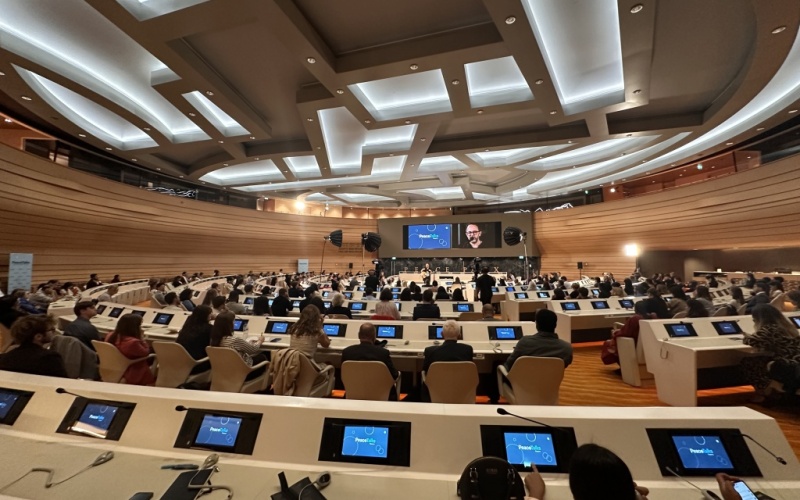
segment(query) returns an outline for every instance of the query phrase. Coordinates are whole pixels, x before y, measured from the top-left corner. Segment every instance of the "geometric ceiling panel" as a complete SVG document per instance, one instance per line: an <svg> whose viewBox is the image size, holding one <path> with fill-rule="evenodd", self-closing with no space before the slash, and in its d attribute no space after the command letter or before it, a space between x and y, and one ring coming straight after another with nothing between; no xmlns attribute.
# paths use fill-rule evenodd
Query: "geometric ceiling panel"
<svg viewBox="0 0 800 500"><path fill-rule="evenodd" d="M290 157L284 158L287 165L294 175L299 179L317 178L321 175L318 163L315 156L302 156L298 157Z"/></svg>
<svg viewBox="0 0 800 500"><path fill-rule="evenodd" d="M50 106L87 133L120 150L132 150L153 147L158 145L148 134L118 115L90 100L41 76L14 65L16 70L27 84Z"/></svg>
<svg viewBox="0 0 800 500"><path fill-rule="evenodd" d="M417 171L420 173L428 173L432 174L465 170L469 169L466 165L452 156L448 155L446 156L425 157L421 161Z"/></svg>
<svg viewBox="0 0 800 500"><path fill-rule="evenodd" d="M489 151L484 151L467 154L468 157L485 167L505 167L538 156L551 153L569 147L569 143L556 145L537 147L519 148L503 150Z"/></svg>
<svg viewBox="0 0 800 500"><path fill-rule="evenodd" d="M191 103L220 133L227 137L232 137L242 135L249 135L249 131L242 126L199 91L195 91L183 95L185 99Z"/></svg>
<svg viewBox="0 0 800 500"><path fill-rule="evenodd" d="M461 200L466 198L462 188L459 185L454 187L431 188L423 189L418 189L402 190L401 192L420 195L436 200Z"/></svg>
<svg viewBox="0 0 800 500"><path fill-rule="evenodd" d="M373 202L394 201L394 199L389 197L377 195L368 194L352 193L336 193L337 197L342 199L349 203L369 203Z"/></svg>
<svg viewBox="0 0 800 500"><path fill-rule="evenodd" d="M441 69L423 72L350 85L349 87L355 96L374 118L381 121L453 111Z"/></svg>
<svg viewBox="0 0 800 500"><path fill-rule="evenodd" d="M502 58L465 64L465 70L470 98L471 107L475 108L533 100L534 96L512 55Z"/></svg>
<svg viewBox="0 0 800 500"><path fill-rule="evenodd" d="M406 155L398 155L400 156L386 157L379 157L374 159L371 173L374 175L395 175L398 179L402 173L407 157Z"/></svg>
<svg viewBox="0 0 800 500"><path fill-rule="evenodd" d="M249 162L216 170L207 174L200 178L201 181L210 182L225 186L225 185L255 183L280 181L285 179L285 177L272 160L260 160L262 161Z"/></svg>
<svg viewBox="0 0 800 500"><path fill-rule="evenodd" d="M143 21L164 15L196 5L209 1L207 0L115 0L139 21Z"/></svg>
<svg viewBox="0 0 800 500"><path fill-rule="evenodd" d="M520 168L527 170L539 170L556 169L598 161L610 157L619 155L626 151L636 148L642 147L646 144L656 139L659 136L646 136L642 137L618 138L604 141L584 147L574 149L564 153L537 160Z"/></svg>
<svg viewBox="0 0 800 500"><path fill-rule="evenodd" d="M620 27L617 0L594 0L585 2L540 0L523 0L523 7L539 46L542 50L546 63L565 113L569 115L625 101Z"/></svg>

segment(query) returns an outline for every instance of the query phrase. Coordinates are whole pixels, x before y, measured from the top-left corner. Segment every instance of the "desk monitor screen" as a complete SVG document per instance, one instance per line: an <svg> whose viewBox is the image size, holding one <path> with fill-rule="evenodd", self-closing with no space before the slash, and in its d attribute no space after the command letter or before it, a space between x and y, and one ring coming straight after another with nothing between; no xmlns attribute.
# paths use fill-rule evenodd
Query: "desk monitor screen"
<svg viewBox="0 0 800 500"><path fill-rule="evenodd" d="M646 431L661 472L663 477L673 477L669 469L682 476L713 476L720 471L735 476L761 477L762 474L739 428L691 428L687 429L665 428L647 428Z"/></svg>
<svg viewBox="0 0 800 500"><path fill-rule="evenodd" d="M163 313L157 313L153 321L153 324L162 325L168 325L171 321L175 314Z"/></svg>
<svg viewBox="0 0 800 500"><path fill-rule="evenodd" d="M9 425L13 425L16 420L30 399L33 394L32 392L15 390L15 389L0 388L0 424Z"/></svg>
<svg viewBox="0 0 800 500"><path fill-rule="evenodd" d="M377 333L377 338L382 339L403 339L403 325L376 325Z"/></svg>
<svg viewBox="0 0 800 500"><path fill-rule="evenodd" d="M599 297L600 293L599 289L592 289L591 292L594 297Z"/></svg>
<svg viewBox="0 0 800 500"><path fill-rule="evenodd" d="M78 434L90 437L115 441L119 440L132 413L136 406L135 403L80 398L76 397L56 431L63 434Z"/></svg>
<svg viewBox="0 0 800 500"><path fill-rule="evenodd" d="M402 303L398 301L394 302L394 303L398 311L402 311Z"/></svg>
<svg viewBox="0 0 800 500"><path fill-rule="evenodd" d="M332 302L330 301L323 301L323 304L326 309L328 309L332 306Z"/></svg>
<svg viewBox="0 0 800 500"><path fill-rule="evenodd" d="M491 287L491 291L494 293L499 293L499 288L497 287Z"/></svg>
<svg viewBox="0 0 800 500"><path fill-rule="evenodd" d="M743 333L737 321L713 321L712 324L719 335L733 335Z"/></svg>
<svg viewBox="0 0 800 500"><path fill-rule="evenodd" d="M225 415L204 414L201 425L194 438L193 443L194 447L225 450L228 451L234 448L237 440L242 422L242 418Z"/></svg>
<svg viewBox="0 0 800 500"><path fill-rule="evenodd" d="M349 305L349 309L352 311L364 311L367 309L366 304L367 306L366 302L350 302Z"/></svg>
<svg viewBox="0 0 800 500"><path fill-rule="evenodd" d="M295 308L299 308L300 306L301 300L293 300L292 303L292 307Z"/></svg>
<svg viewBox="0 0 800 500"><path fill-rule="evenodd" d="M107 306L105 305L97 305L96 307L96 311L98 315L102 315L102 313L106 310Z"/></svg>
<svg viewBox="0 0 800 500"><path fill-rule="evenodd" d="M800 316L793 316L789 318L795 326L795 327L800 328Z"/></svg>
<svg viewBox="0 0 800 500"><path fill-rule="evenodd" d="M406 467L410 466L410 439L411 423L407 422L338 419L325 418L319 455L319 461L344 462Z"/></svg>
<svg viewBox="0 0 800 500"><path fill-rule="evenodd" d="M575 311L580 310L580 305L576 302L561 302L560 305L562 309L562 311Z"/></svg>
<svg viewBox="0 0 800 500"><path fill-rule="evenodd" d="M364 286L358 286L357 288L357 292L358 291L364 292L366 287Z"/></svg>
<svg viewBox="0 0 800 500"><path fill-rule="evenodd" d="M343 292L344 297L349 300L352 299L353 296L353 292L351 291L347 291Z"/></svg>
<svg viewBox="0 0 800 500"><path fill-rule="evenodd" d="M345 337L346 326L344 324L332 323L323 323L323 329L324 333L329 337Z"/></svg>
<svg viewBox="0 0 800 500"><path fill-rule="evenodd" d="M470 282L470 285L473 290L474 288L475 290L476 286L475 282Z"/></svg>
<svg viewBox="0 0 800 500"><path fill-rule="evenodd" d="M558 466L552 435L549 431L547 432L524 433L508 432L504 432L504 440L506 452L506 458L509 463L513 465L522 465L524 468L531 469L532 465L541 466Z"/></svg>
<svg viewBox="0 0 800 500"><path fill-rule="evenodd" d="M634 307L634 301L631 299L620 299L619 301L620 307L627 309L633 309Z"/></svg>
<svg viewBox="0 0 800 500"><path fill-rule="evenodd" d="M528 297L526 292L516 292L515 294L515 298L518 299L527 299Z"/></svg>
<svg viewBox="0 0 800 500"><path fill-rule="evenodd" d="M519 340L522 336L522 330L520 326L501 326L495 327L488 327L490 341L491 340Z"/></svg>
<svg viewBox="0 0 800 500"><path fill-rule="evenodd" d="M85 407L78 419L68 428L72 432L87 435L93 437L104 439L108 437L109 430L117 414L119 407L112 405L97 403L89 403Z"/></svg>
<svg viewBox="0 0 800 500"><path fill-rule="evenodd" d="M123 312L124 308L120 307L116 307L112 308L108 315L109 317L114 318L118 318L121 314Z"/></svg>
<svg viewBox="0 0 800 500"><path fill-rule="evenodd" d="M401 288L397 287L393 287L392 289L391 287L391 292L394 293L401 293Z"/></svg>
<svg viewBox="0 0 800 500"><path fill-rule="evenodd" d="M290 322L284 321L268 321L266 329L265 328L265 333L284 334L288 332Z"/></svg>
<svg viewBox="0 0 800 500"><path fill-rule="evenodd" d="M242 332L247 330L249 321L248 319L244 319L236 318L234 321L234 331L238 332Z"/></svg>
<svg viewBox="0 0 800 500"><path fill-rule="evenodd" d="M254 302L254 297L246 297L243 302L245 305L252 306Z"/></svg>
<svg viewBox="0 0 800 500"><path fill-rule="evenodd" d="M515 291L515 287L513 286L507 286L506 289L507 292L513 292Z"/></svg>
<svg viewBox="0 0 800 500"><path fill-rule="evenodd" d="M591 302L593 309L598 310L602 310L609 309L609 305L607 301L603 300L601 301L593 301Z"/></svg>
<svg viewBox="0 0 800 500"><path fill-rule="evenodd" d="M428 340L443 340L443 325L428 325ZM463 338L463 332L462 327L463 326L459 325L459 338Z"/></svg>
<svg viewBox="0 0 800 500"><path fill-rule="evenodd" d="M269 298L268 301L269 308L270 307L272 307L274 300L273 298Z"/></svg>
<svg viewBox="0 0 800 500"><path fill-rule="evenodd" d="M327 298L330 294L330 292L331 291L327 290L323 292L322 295L323 298Z"/></svg>
<svg viewBox="0 0 800 500"><path fill-rule="evenodd" d="M400 293L393 292L392 295L392 300L399 300L400 298Z"/></svg>
<svg viewBox="0 0 800 500"><path fill-rule="evenodd" d="M672 438L673 445L677 453L683 468L690 470L702 469L717 470L729 470L733 469L730 457L719 435L673 435Z"/></svg>
<svg viewBox="0 0 800 500"><path fill-rule="evenodd" d="M474 305L471 303L456 303L452 305L453 309L453 312L474 312Z"/></svg>
<svg viewBox="0 0 800 500"><path fill-rule="evenodd" d="M542 472L567 472L568 463L577 446L574 429L565 427L556 428L537 426L512 426L480 425L483 456L503 457L519 471L531 471L534 465Z"/></svg>
<svg viewBox="0 0 800 500"><path fill-rule="evenodd" d="M454 282L452 281L445 281L445 286L452 286Z"/></svg>
<svg viewBox="0 0 800 500"><path fill-rule="evenodd" d="M198 297L200 295L201 291L199 289L198 291L194 291L193 293L193 297Z"/></svg>
<svg viewBox="0 0 800 500"><path fill-rule="evenodd" d="M692 337L696 337L697 335L696 331L691 323L675 323L673 324L664 324L665 329L666 329L669 336L673 338Z"/></svg>
<svg viewBox="0 0 800 500"><path fill-rule="evenodd" d="M133 310L132 309L131 314L135 314L140 316L143 317L146 313L146 311L138 310Z"/></svg>
<svg viewBox="0 0 800 500"><path fill-rule="evenodd" d="M549 298L549 296L548 292L537 291L537 297L540 298Z"/></svg>

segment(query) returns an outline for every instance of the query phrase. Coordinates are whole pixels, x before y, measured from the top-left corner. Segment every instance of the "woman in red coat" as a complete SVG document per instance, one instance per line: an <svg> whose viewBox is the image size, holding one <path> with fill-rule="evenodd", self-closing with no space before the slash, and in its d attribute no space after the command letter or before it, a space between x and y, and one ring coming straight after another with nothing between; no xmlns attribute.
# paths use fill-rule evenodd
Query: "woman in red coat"
<svg viewBox="0 0 800 500"><path fill-rule="evenodd" d="M142 317L136 314L126 314L119 318L116 329L106 337L106 341L116 346L123 355L130 359L134 359L146 357L151 353L149 345L142 338ZM147 361L143 360L128 367L124 374L125 383L135 385L154 385L155 378Z"/></svg>
<svg viewBox="0 0 800 500"><path fill-rule="evenodd" d="M639 321L642 319L655 319L655 314L648 314L646 301L642 300L635 303L634 310L635 314L627 320L625 324L618 330L612 331L612 338L604 342L601 354L601 359L603 363L607 365L619 363L619 357L617 349L617 338L622 337L632 338L638 343L639 329Z"/></svg>

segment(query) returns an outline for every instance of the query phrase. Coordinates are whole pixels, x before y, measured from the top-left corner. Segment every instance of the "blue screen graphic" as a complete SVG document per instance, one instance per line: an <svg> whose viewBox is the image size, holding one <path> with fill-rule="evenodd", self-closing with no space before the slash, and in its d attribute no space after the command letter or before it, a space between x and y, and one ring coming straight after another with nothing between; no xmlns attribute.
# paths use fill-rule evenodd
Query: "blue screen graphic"
<svg viewBox="0 0 800 500"><path fill-rule="evenodd" d="M5 418L10 410L18 399L18 397L16 394L5 392L0 392L0 419Z"/></svg>
<svg viewBox="0 0 800 500"><path fill-rule="evenodd" d="M350 309L354 311L360 311L365 309L366 305L366 303L362 302L352 302L348 305L350 305Z"/></svg>
<svg viewBox="0 0 800 500"><path fill-rule="evenodd" d="M396 338L396 326L377 326L377 338Z"/></svg>
<svg viewBox="0 0 800 500"><path fill-rule="evenodd" d="M271 328L270 333L286 333L288 328L288 322L273 322Z"/></svg>
<svg viewBox="0 0 800 500"><path fill-rule="evenodd" d="M323 329L326 335L331 336L335 336L333 337L339 336L340 328L341 325L337 324L324 324Z"/></svg>
<svg viewBox="0 0 800 500"><path fill-rule="evenodd" d="M436 330L436 338L438 339L442 339L443 337L442 333L443 329L443 327L441 326L437 326L435 332Z"/></svg>
<svg viewBox="0 0 800 500"><path fill-rule="evenodd" d="M106 437L109 428L118 410L118 407L94 403L87 405L78 420L71 426L70 430L76 432L102 438Z"/></svg>
<svg viewBox="0 0 800 500"><path fill-rule="evenodd" d="M232 448L235 446L242 419L236 417L212 415L204 415L202 422L194 442L195 446L210 446Z"/></svg>
<svg viewBox="0 0 800 500"><path fill-rule="evenodd" d="M457 312L471 312L471 309L470 304L457 304Z"/></svg>
<svg viewBox="0 0 800 500"><path fill-rule="evenodd" d="M630 309L634 307L634 301L629 299L623 299L618 302L620 302L620 306L627 309Z"/></svg>
<svg viewBox="0 0 800 500"><path fill-rule="evenodd" d="M358 457L381 458L387 458L389 431L388 427L345 426L345 430L342 445L342 455Z"/></svg>
<svg viewBox="0 0 800 500"><path fill-rule="evenodd" d="M557 462L552 437L550 433L504 433L507 459L510 464L520 464L529 468L532 464L547 466L556 466Z"/></svg>
<svg viewBox="0 0 800 500"><path fill-rule="evenodd" d="M407 233L407 249L412 250L429 249L427 250L440 249L451 249L451 240L452 226L449 224L430 224L428 225L411 225L406 227Z"/></svg>
<svg viewBox="0 0 800 500"><path fill-rule="evenodd" d="M691 336L691 333L687 326L682 324L677 325L666 325L669 330L671 331L672 335L676 337Z"/></svg>
<svg viewBox="0 0 800 500"><path fill-rule="evenodd" d="M513 328L508 328L498 327L496 330L496 338L499 340L511 340L515 339L515 333Z"/></svg>
<svg viewBox="0 0 800 500"><path fill-rule="evenodd" d="M733 469L729 456L723 444L718 436L708 436L697 435L693 436L673 436L672 439L682 464L685 469L699 469L728 470Z"/></svg>
<svg viewBox="0 0 800 500"><path fill-rule="evenodd" d="M564 302L561 304L562 310L567 311L571 311L578 310L578 304L575 302Z"/></svg>

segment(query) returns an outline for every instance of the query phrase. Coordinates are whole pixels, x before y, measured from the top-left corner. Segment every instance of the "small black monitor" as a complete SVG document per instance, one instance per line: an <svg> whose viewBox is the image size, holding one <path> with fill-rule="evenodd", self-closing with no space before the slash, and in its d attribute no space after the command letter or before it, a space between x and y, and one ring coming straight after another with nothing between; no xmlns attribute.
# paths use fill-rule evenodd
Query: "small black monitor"
<svg viewBox="0 0 800 500"><path fill-rule="evenodd" d="M515 298L518 299L527 299L528 297L527 292L516 292L515 294Z"/></svg>
<svg viewBox="0 0 800 500"><path fill-rule="evenodd" d="M97 305L96 307L96 311L98 315L102 315L102 314L107 308L107 306L105 305Z"/></svg>
<svg viewBox="0 0 800 500"><path fill-rule="evenodd" d="M497 287L491 287L491 291L494 293L499 293L499 288Z"/></svg>
<svg viewBox="0 0 800 500"><path fill-rule="evenodd" d="M392 289L391 287L391 292L394 293L401 293L401 288L397 287L393 287Z"/></svg>
<svg viewBox="0 0 800 500"><path fill-rule="evenodd" d="M254 297L250 296L251 297L245 297L244 302L243 302L245 305L252 306L254 302Z"/></svg>
<svg viewBox="0 0 800 500"><path fill-rule="evenodd" d="M598 289L591 289L591 293L593 297L599 297L600 293L600 290Z"/></svg>
<svg viewBox="0 0 800 500"><path fill-rule="evenodd" d="M428 339L430 340L443 339L442 330L443 332L443 325L428 325Z"/></svg>
<svg viewBox="0 0 800 500"><path fill-rule="evenodd" d="M398 311L402 311L402 302L398 301L394 302Z"/></svg>
<svg viewBox="0 0 800 500"><path fill-rule="evenodd" d="M800 328L800 316L791 316L793 317L789 317L789 318L795 326L795 327Z"/></svg>
<svg viewBox="0 0 800 500"><path fill-rule="evenodd" d="M160 325L168 325L174 317L174 314L166 313L156 313L155 317L153 320L153 324Z"/></svg>
<svg viewBox="0 0 800 500"><path fill-rule="evenodd" d="M713 321L712 324L714 328L719 335L733 335L743 333L737 321L733 320L734 321Z"/></svg>
<svg viewBox="0 0 800 500"><path fill-rule="evenodd" d="M515 291L515 287L513 286L507 286L506 289L507 292L513 292Z"/></svg>
<svg viewBox="0 0 800 500"><path fill-rule="evenodd" d="M323 301L323 306L327 309L329 309L332 305L332 301L328 301Z"/></svg>
<svg viewBox="0 0 800 500"><path fill-rule="evenodd" d="M499 426L481 425L481 435L482 447L484 456L495 456L504 458L519 471L528 472L532 471L534 465L540 472L567 473L569 460L577 447L577 443L573 428L562 427L512 426Z"/></svg>
<svg viewBox="0 0 800 500"><path fill-rule="evenodd" d="M194 291L193 293L193 297L198 297L201 293L201 292L199 289L198 291Z"/></svg>
<svg viewBox="0 0 800 500"><path fill-rule="evenodd" d="M234 323L234 331L239 332L243 332L247 330L248 329L249 319L235 318Z"/></svg>
<svg viewBox="0 0 800 500"><path fill-rule="evenodd" d="M488 326L489 338L491 340L519 340L522 336L522 328L519 326Z"/></svg>
<svg viewBox="0 0 800 500"><path fill-rule="evenodd" d="M594 310L605 310L609 309L609 305L607 301L603 300L601 301L591 301L591 304Z"/></svg>
<svg viewBox="0 0 800 500"><path fill-rule="evenodd" d="M113 307L109 313L108 316L112 318L119 318L122 313L124 309L123 307Z"/></svg>
<svg viewBox="0 0 800 500"><path fill-rule="evenodd" d="M663 324L669 336L673 338L696 337L697 335L696 331L691 323L682 323Z"/></svg>
<svg viewBox="0 0 800 500"><path fill-rule="evenodd" d="M538 291L537 293L537 297L540 298L549 298L549 293L547 292Z"/></svg>
<svg viewBox="0 0 800 500"><path fill-rule="evenodd" d="M739 429L715 429L711 428L699 429L653 429L647 428L648 436L663 476L673 476L671 470L682 476L713 476L717 473L722 472L737 476L761 476L761 473Z"/></svg>
<svg viewBox="0 0 800 500"><path fill-rule="evenodd" d="M620 299L619 301L620 307L624 308L625 309L633 309L634 307L634 301L631 299Z"/></svg>
<svg viewBox="0 0 800 500"><path fill-rule="evenodd" d="M560 304L562 311L576 311L580 310L580 306L578 302L566 301L568 302L560 302Z"/></svg>
<svg viewBox="0 0 800 500"><path fill-rule="evenodd" d="M355 290L359 291L364 292L366 288L365 286L360 286Z"/></svg>
<svg viewBox="0 0 800 500"><path fill-rule="evenodd" d="M403 339L403 325L376 325L376 335L378 339Z"/></svg>
<svg viewBox="0 0 800 500"><path fill-rule="evenodd" d="M337 323L323 323L323 329L324 333L329 337L344 337L346 330L346 325Z"/></svg>
<svg viewBox="0 0 800 500"><path fill-rule="evenodd" d="M299 308L300 306L301 300L293 300L292 303L292 307L295 308Z"/></svg>
<svg viewBox="0 0 800 500"><path fill-rule="evenodd" d="M359 301L355 301L353 302L349 302L348 306L351 311L366 311L367 309L367 303L365 302Z"/></svg>
<svg viewBox="0 0 800 500"><path fill-rule="evenodd" d="M287 334L290 324L288 321L280 321L270 320L267 324L265 331L265 333L278 334Z"/></svg>
<svg viewBox="0 0 800 500"><path fill-rule="evenodd" d="M452 303L453 312L474 312L474 304L472 303L454 303L453 305Z"/></svg>
<svg viewBox="0 0 800 500"><path fill-rule="evenodd" d="M342 293L348 301L349 300L352 299L353 295L353 292L351 291L346 291Z"/></svg>
<svg viewBox="0 0 800 500"><path fill-rule="evenodd" d="M131 314L135 314L141 317L144 317L146 313L146 311L140 310L133 310L132 309Z"/></svg>
<svg viewBox="0 0 800 500"><path fill-rule="evenodd" d="M400 293L392 293L392 300L399 300L400 298Z"/></svg>
<svg viewBox="0 0 800 500"><path fill-rule="evenodd" d="M325 418L320 446L319 461L343 462L406 467L410 466L410 448L411 422L359 420Z"/></svg>
<svg viewBox="0 0 800 500"><path fill-rule="evenodd" d="M80 398L76 398L58 428L56 432L68 434L77 434L102 439L118 441L136 405L132 403Z"/></svg>
<svg viewBox="0 0 800 500"><path fill-rule="evenodd" d="M244 413L213 410L197 409L187 409L186 416L176 439L174 447L179 448L200 449L247 455L252 454L262 418L260 413Z"/></svg>
<svg viewBox="0 0 800 500"><path fill-rule="evenodd" d="M331 291L327 290L325 291L323 291L322 296L323 298L327 298L331 293Z"/></svg>
<svg viewBox="0 0 800 500"><path fill-rule="evenodd" d="M272 307L274 300L274 298L270 298L269 297L268 302L269 307Z"/></svg>
<svg viewBox="0 0 800 500"><path fill-rule="evenodd" d="M0 388L0 424L9 425L13 425L34 393L32 392L16 390L17 389Z"/></svg>

